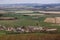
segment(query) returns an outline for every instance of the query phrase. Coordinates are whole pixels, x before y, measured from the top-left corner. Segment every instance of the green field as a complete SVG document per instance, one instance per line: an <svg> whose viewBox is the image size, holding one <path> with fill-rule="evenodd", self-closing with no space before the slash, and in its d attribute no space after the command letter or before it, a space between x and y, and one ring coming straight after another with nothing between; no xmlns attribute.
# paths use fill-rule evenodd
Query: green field
<svg viewBox="0 0 60 40"><path fill-rule="evenodd" d="M44 21L46 17L55 17L52 15L53 16L49 15L42 15L36 16L38 15L31 16L18 14L9 13L11 14L8 13L6 14L1 15L4 17L15 17L19 19L13 20L0 20L0 24L5 26L8 27L10 26L11 27L24 26L29 26L29 25L33 26L37 26L36 23L40 24L39 25L39 26L46 27L55 27L59 25L53 24L53 25L50 23L45 23ZM58 26L57 28L59 28ZM36 18L37 17L39 18Z"/></svg>
<svg viewBox="0 0 60 40"><path fill-rule="evenodd" d="M41 16L43 15L36 16L38 15L31 16L18 14L14 14L10 13L12 14L4 14L1 16L6 17L15 17L19 19L13 20L0 20L0 25L2 25L8 27L12 27L25 26L37 26L45 27L54 28L58 28L58 32L60 33L60 26L56 24L49 23L45 23L44 21L46 17L51 17L51 15L47 15ZM9 32L4 31L0 31L0 40L60 40L60 34L55 34L41 33L28 33L16 34L12 33L14 34L5 34ZM37 18L34 17L39 17ZM38 22L38 25L37 24Z"/></svg>
<svg viewBox="0 0 60 40"><path fill-rule="evenodd" d="M5 26L8 27L10 26L11 27L24 26L29 26L27 25L36 26L36 23L40 23L38 22L43 20L43 17L38 16L36 17L40 17L35 19L36 18L33 18L37 16L27 16L19 14L3 14L3 17L15 17L19 19L15 20L0 20L0 24ZM40 19L41 19L41 20L40 21Z"/></svg>
<svg viewBox="0 0 60 40"><path fill-rule="evenodd" d="M44 21L46 17L54 17L50 15L42 15L36 16L38 15L31 16L18 14L8 13L7 14L3 14L2 17L16 17L18 19L14 20L0 20L0 25L2 25L8 27L14 27L25 26L38 26L45 27L54 28L58 28L59 32L60 32L60 26L56 24L49 23L45 23ZM5 32L0 32L1 34ZM36 19L36 17L37 17L37 18ZM38 24L39 25L37 25L37 24Z"/></svg>

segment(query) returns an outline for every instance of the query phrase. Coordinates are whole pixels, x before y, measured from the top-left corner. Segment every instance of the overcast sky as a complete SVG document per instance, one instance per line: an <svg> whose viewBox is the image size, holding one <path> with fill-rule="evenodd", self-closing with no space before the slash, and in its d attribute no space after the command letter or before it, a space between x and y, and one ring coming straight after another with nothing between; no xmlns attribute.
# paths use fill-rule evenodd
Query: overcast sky
<svg viewBox="0 0 60 40"><path fill-rule="evenodd" d="M0 0L0 4L11 4L22 3L37 3L44 4L55 3L60 3L60 0Z"/></svg>

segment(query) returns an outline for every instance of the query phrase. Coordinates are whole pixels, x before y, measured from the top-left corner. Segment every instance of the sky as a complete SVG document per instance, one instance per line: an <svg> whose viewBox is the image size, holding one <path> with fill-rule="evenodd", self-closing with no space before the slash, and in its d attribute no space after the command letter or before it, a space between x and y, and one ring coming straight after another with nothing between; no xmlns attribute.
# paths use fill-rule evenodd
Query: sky
<svg viewBox="0 0 60 40"><path fill-rule="evenodd" d="M12 4L23 3L35 3L46 4L56 3L60 3L60 0L0 0L0 4Z"/></svg>

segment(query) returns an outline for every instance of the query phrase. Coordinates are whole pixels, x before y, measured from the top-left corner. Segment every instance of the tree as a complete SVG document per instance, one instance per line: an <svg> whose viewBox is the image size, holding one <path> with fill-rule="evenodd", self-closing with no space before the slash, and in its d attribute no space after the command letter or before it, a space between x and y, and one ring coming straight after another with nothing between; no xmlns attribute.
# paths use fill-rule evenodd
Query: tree
<svg viewBox="0 0 60 40"><path fill-rule="evenodd" d="M0 14L0 17L4 15L2 14Z"/></svg>

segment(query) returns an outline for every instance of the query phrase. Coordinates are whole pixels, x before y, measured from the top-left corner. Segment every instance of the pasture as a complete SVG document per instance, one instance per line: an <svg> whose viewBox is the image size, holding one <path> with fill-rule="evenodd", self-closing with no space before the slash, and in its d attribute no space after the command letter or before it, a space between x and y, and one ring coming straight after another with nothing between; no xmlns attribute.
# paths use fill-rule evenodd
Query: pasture
<svg viewBox="0 0 60 40"><path fill-rule="evenodd" d="M13 27L24 26L38 26L45 27L54 28L58 28L60 31L60 25L49 23L45 23L44 20L48 17L55 17L52 15L53 16L49 15L34 15L32 16L28 15L24 15L20 13L14 14L16 13L5 13L7 14L3 14L2 17L16 17L18 19L14 20L0 20L0 25L2 25L8 27ZM37 24L38 24L39 25L37 25Z"/></svg>
<svg viewBox="0 0 60 40"><path fill-rule="evenodd" d="M3 14L3 17L15 17L18 18L18 19L15 20L0 20L0 24L5 26L8 27L10 26L10 27L17 27L17 26L28 26L28 25L31 25L31 26L36 26L36 23L39 23L39 20L41 19L41 20L43 20L43 18L38 16L27 16L27 15L26 16L25 15L21 15L21 14ZM37 19L36 17L38 17ZM39 19L40 18L40 19ZM42 18L42 19L41 18Z"/></svg>
<svg viewBox="0 0 60 40"><path fill-rule="evenodd" d="M45 23L44 21L46 17L52 17L47 15L41 16L43 15L36 16L38 15L31 16L18 14L14 14L10 13L12 14L3 14L2 17L15 17L19 19L13 20L0 20L0 25L2 25L8 27L14 27L25 26L38 26L45 27L54 28L58 28L58 32L59 32L58 34L54 34L42 33L29 33L15 34L6 34L6 31L0 31L1 36L0 34L0 40L60 40L60 33L59 35L60 32L60 25L49 23ZM39 25L37 25L37 24L38 24Z"/></svg>

